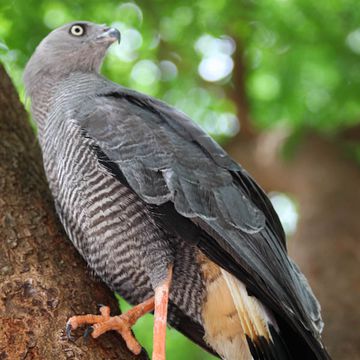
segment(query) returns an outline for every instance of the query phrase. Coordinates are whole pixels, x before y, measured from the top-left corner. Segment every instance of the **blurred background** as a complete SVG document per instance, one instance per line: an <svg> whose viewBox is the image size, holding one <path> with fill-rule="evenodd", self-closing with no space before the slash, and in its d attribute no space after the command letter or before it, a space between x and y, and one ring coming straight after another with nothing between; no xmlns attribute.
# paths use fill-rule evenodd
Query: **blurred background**
<svg viewBox="0 0 360 360"><path fill-rule="evenodd" d="M21 78L24 65L40 40L51 30L67 22L78 20L88 20L117 27L122 33L121 45L112 46L103 66L103 73L114 81L164 100L185 112L226 148L228 152L248 170L269 194L287 232L289 252L303 269L322 305L325 324L324 342L335 359L360 359L360 79L360 7L357 0L216 0L179 1L145 0L134 2L103 0L64 1L36 0L0 0L0 58L17 87L21 98L27 106ZM192 359L212 359L206 354L172 329L167 340L169 360ZM151 351L153 317L149 316L136 325L135 330L140 341ZM120 300L123 312L129 306Z"/></svg>

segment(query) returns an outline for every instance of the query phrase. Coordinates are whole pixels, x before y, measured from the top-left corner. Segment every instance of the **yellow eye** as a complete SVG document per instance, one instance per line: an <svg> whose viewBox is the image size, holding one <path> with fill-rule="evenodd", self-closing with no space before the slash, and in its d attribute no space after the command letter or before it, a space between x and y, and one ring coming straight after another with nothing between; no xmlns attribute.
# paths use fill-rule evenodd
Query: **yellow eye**
<svg viewBox="0 0 360 360"><path fill-rule="evenodd" d="M85 31L84 27L80 25L73 25L70 30L70 33L75 36L80 36L84 35Z"/></svg>

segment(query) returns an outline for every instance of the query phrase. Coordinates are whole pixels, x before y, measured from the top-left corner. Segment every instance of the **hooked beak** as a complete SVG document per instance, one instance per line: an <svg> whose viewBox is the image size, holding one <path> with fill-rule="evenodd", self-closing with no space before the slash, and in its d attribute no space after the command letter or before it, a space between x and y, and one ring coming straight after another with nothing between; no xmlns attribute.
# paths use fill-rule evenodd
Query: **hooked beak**
<svg viewBox="0 0 360 360"><path fill-rule="evenodd" d="M121 36L119 30L115 28L106 28L102 34L98 36L97 36L96 40L103 42L108 42L112 43L116 41L118 41L119 44L120 42Z"/></svg>

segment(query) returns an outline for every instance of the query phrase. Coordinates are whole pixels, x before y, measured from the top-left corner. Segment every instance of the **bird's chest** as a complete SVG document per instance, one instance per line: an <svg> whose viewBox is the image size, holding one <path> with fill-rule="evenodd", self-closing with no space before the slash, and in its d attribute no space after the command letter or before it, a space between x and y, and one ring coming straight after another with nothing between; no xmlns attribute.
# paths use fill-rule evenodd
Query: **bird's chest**
<svg viewBox="0 0 360 360"><path fill-rule="evenodd" d="M196 258L196 249L185 244L182 240L164 232L160 229L143 203L135 193L119 181L104 167L100 163L94 149L95 144L91 139L84 137L79 127L74 122L67 124L61 124L55 129L44 134L41 140L44 156L44 164L59 216L69 237L90 266L106 283L132 303L136 303L152 296L154 287L165 277L169 263L174 263L174 272L171 299L180 309L200 321L201 301L204 289Z"/></svg>
<svg viewBox="0 0 360 360"><path fill-rule="evenodd" d="M134 277L145 287L149 281L141 269L145 268L143 259L149 259L147 252L148 246L147 242L157 240L160 250L165 247L162 243L156 227L152 222L139 198L127 187L120 182L99 163L94 147L94 140L84 137L80 128L74 123L70 122L66 124L60 124L56 130L49 129L42 140L45 168L51 190L53 194L58 213L68 235L79 251L96 273L112 287L134 288Z"/></svg>

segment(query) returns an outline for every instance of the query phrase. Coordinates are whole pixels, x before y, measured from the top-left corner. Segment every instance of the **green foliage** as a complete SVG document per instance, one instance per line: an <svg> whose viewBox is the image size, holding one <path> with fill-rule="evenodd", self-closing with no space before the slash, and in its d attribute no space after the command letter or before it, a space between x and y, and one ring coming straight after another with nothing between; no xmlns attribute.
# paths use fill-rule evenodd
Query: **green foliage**
<svg viewBox="0 0 360 360"><path fill-rule="evenodd" d="M186 112L208 132L219 140L226 140L238 131L236 115L237 105L230 100L229 93L245 86L253 120L260 128L282 125L292 129L305 127L327 133L335 133L340 129L359 123L360 103L360 67L358 63L360 54L360 8L355 0L338 0L315 2L311 0L218 1L202 0L195 2L186 0L169 2L160 0L132 2L81 0L77 1L25 0L1 0L0 12L0 58L6 65L17 85L21 88L21 73L24 65L37 44L50 30L66 22L78 19L83 19L115 25L122 31L122 43L119 47L113 46L103 68L104 73L117 82L161 98ZM233 69L243 65L246 71L245 84L239 84L233 77ZM4 43L10 49L4 53Z"/></svg>
<svg viewBox="0 0 360 360"><path fill-rule="evenodd" d="M216 358L208 354L192 343L180 333L173 329L168 328L167 333L166 343L167 355L170 360L182 360L186 359L197 360L211 360ZM136 337L145 348L150 356L152 355L153 339L153 315L149 314L139 319L133 327ZM121 309L123 313L130 309L131 305L126 302L120 296L116 294Z"/></svg>
<svg viewBox="0 0 360 360"><path fill-rule="evenodd" d="M261 125L270 126L276 122L282 122L293 127L308 127L323 131L335 131L342 127L352 125L359 122L360 105L358 93L360 69L358 64L360 48L360 12L354 1L338 1L316 2L308 0L296 1L276 0L276 7L272 1L265 1L258 9L258 20L249 44L249 64L253 69L249 74L248 88L253 108L254 117Z"/></svg>

